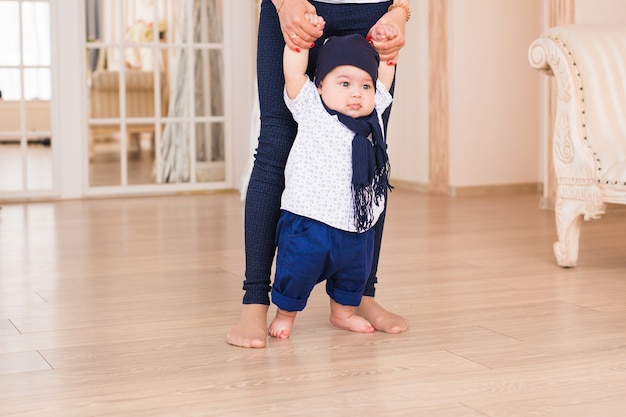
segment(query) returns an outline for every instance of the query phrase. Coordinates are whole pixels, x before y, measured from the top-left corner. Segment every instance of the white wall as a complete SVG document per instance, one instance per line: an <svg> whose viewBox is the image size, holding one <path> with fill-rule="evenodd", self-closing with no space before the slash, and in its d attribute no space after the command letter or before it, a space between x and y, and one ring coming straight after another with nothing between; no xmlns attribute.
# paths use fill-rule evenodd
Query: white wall
<svg viewBox="0 0 626 417"><path fill-rule="evenodd" d="M390 159L392 164L391 173L393 180L401 180L421 184L429 184L428 107L428 0L411 0L412 20L406 25L406 45L401 54L397 68L394 99L388 132L388 138Z"/></svg>
<svg viewBox="0 0 626 417"><path fill-rule="evenodd" d="M450 8L450 187L456 187L540 182L541 174L539 159L540 151L539 123L536 110L539 101L538 76L530 67L527 60L527 48L540 32L541 0L451 0Z"/></svg>
<svg viewBox="0 0 626 417"><path fill-rule="evenodd" d="M608 24L626 24L626 1L622 0L575 0L575 17L576 23L587 24L599 23Z"/></svg>
<svg viewBox="0 0 626 417"><path fill-rule="evenodd" d="M527 60L527 49L533 39L541 33L543 0L449 0L449 22L450 166L450 184L452 188L460 187L538 183L542 181L540 123L536 113L540 99L539 76L530 67ZM428 160L428 0L412 0L411 5L413 18L407 26L407 44L399 61L396 95L389 130L390 152L393 178L420 185L429 184Z"/></svg>
<svg viewBox="0 0 626 417"><path fill-rule="evenodd" d="M532 69L528 63L527 53L530 43L543 32L545 0L449 0L450 143L450 186L454 188L480 186L542 183L544 179L544 99L545 76ZM390 156L392 164L392 179L424 186L429 184L428 103L428 0L411 0L412 18L407 25L407 41L399 59L394 102L388 134ZM575 0L577 23L626 23L626 0Z"/></svg>

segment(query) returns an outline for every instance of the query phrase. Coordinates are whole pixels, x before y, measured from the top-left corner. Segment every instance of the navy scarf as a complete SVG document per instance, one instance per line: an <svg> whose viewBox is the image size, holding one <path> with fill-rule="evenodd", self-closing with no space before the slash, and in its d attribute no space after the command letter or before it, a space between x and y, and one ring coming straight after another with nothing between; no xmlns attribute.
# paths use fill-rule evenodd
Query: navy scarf
<svg viewBox="0 0 626 417"><path fill-rule="evenodd" d="M372 227L374 222L373 207L374 201L378 204L385 195L387 190L392 188L388 182L390 167L387 152L387 145L375 110L368 116L354 118L330 109L324 105L329 114L337 116L339 121L355 133L352 143L352 181L353 203L355 218L355 226L360 233ZM367 139L371 135L372 140Z"/></svg>

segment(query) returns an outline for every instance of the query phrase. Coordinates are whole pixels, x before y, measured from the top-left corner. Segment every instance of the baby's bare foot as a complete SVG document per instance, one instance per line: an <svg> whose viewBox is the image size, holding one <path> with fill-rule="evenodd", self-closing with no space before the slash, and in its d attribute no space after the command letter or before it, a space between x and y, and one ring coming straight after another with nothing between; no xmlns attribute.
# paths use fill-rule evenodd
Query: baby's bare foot
<svg viewBox="0 0 626 417"><path fill-rule="evenodd" d="M226 334L226 342L234 346L250 348L260 348L265 347L266 341L266 330L268 305L258 304L243 304L239 322Z"/></svg>
<svg viewBox="0 0 626 417"><path fill-rule="evenodd" d="M274 319L270 325L268 331L270 336L281 339L285 339L289 337L294 324L295 319L297 312L290 312L278 309L276 315Z"/></svg>

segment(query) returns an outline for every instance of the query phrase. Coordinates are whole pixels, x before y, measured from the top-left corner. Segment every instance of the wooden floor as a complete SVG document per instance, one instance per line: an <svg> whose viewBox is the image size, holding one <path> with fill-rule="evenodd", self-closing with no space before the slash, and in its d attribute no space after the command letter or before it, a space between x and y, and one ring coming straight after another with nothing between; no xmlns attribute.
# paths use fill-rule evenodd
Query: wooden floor
<svg viewBox="0 0 626 417"><path fill-rule="evenodd" d="M386 307L409 318L411 327L405 335L359 334L333 329L328 322L328 299L318 286L307 309L298 318L290 340L270 340L266 349L240 349L225 344L224 335L239 316L243 270L243 206L237 194L222 194L4 205L0 211L0 415L61 417L112 416L134 417L183 416L364 416L497 417L505 416L608 417L626 415L626 209L612 208L602 219L584 223L579 267L568 269L557 268L550 249L555 237L552 212L539 210L539 195L495 197L436 197L396 190L391 197L381 260L377 298Z"/></svg>

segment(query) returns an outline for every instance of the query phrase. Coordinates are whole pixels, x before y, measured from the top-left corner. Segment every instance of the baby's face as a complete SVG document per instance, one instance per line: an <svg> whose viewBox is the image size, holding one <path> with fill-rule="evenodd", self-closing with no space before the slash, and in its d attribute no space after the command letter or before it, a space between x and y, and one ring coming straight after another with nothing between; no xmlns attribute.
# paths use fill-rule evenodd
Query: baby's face
<svg viewBox="0 0 626 417"><path fill-rule="evenodd" d="M368 73L360 68L350 65L342 65L336 67L328 73L321 81L318 88L319 93L327 107L331 109L349 116L356 118L371 114L375 106L375 90L374 81Z"/></svg>

